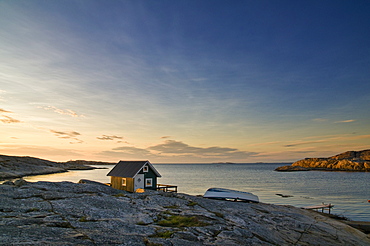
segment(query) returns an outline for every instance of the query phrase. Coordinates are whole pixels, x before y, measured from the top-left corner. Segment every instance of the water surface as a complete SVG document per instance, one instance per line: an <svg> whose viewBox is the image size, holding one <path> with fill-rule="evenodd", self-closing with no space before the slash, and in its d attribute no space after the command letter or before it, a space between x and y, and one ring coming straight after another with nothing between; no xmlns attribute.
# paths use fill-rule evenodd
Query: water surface
<svg viewBox="0 0 370 246"><path fill-rule="evenodd" d="M327 172L319 171L297 172L277 172L272 170L283 164L255 164L153 164L162 176L157 183L176 185L178 186L178 192L194 195L203 195L208 188L217 187L233 189L243 191L251 192L259 196L261 202L276 204L284 204L300 207L314 205L318 205L322 203L330 203L334 204L333 214L344 216L352 220L366 221L370 221L370 204L368 201L370 198L370 172ZM110 182L109 177L105 176L113 166L95 166L98 167L106 167L107 169L85 170L72 171L65 173L24 177L28 181L51 181L55 182L60 181L68 181L77 182L81 179L89 179L106 183ZM281 194L289 197L284 198L275 194Z"/></svg>

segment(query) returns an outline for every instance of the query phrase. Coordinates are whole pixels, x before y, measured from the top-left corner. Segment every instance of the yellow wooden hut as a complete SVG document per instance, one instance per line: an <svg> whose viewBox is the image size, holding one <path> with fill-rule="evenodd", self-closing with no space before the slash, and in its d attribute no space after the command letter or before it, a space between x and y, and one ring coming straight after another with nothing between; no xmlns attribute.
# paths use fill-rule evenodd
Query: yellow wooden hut
<svg viewBox="0 0 370 246"><path fill-rule="evenodd" d="M111 177L111 187L117 189L133 192L137 191L139 189L148 189L157 190L157 178L162 176L159 173L149 161L121 161L106 175Z"/></svg>

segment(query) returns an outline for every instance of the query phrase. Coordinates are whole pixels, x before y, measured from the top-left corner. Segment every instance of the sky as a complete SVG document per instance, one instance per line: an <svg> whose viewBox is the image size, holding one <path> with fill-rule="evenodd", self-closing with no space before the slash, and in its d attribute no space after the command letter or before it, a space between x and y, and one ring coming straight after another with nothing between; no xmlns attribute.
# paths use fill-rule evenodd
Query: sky
<svg viewBox="0 0 370 246"><path fill-rule="evenodd" d="M313 0L309 1L282 1L160 0L156 1L130 0L66 0L58 1L36 0L0 1L0 154L37 157L56 161L89 160L117 162L121 160L148 160L153 163L270 162L293 162L306 157L328 157L345 151L370 149L370 1Z"/></svg>

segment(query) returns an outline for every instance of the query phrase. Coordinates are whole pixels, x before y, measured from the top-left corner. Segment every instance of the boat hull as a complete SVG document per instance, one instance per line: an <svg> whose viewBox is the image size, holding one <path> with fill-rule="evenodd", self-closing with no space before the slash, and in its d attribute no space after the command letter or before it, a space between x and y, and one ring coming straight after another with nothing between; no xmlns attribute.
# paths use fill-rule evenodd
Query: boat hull
<svg viewBox="0 0 370 246"><path fill-rule="evenodd" d="M221 188L211 188L207 190L203 196L204 198L217 199L227 200L240 201L254 202L258 203L259 201L259 197L251 193Z"/></svg>

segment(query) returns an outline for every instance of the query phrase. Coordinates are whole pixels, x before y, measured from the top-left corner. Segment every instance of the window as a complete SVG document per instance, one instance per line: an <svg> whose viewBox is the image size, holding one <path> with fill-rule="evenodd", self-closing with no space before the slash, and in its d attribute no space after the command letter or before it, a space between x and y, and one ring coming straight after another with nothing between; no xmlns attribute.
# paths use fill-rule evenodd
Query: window
<svg viewBox="0 0 370 246"><path fill-rule="evenodd" d="M152 178L146 178L145 181L145 187L152 187L153 186L152 182Z"/></svg>
<svg viewBox="0 0 370 246"><path fill-rule="evenodd" d="M145 165L143 168L143 172L148 172L149 168L148 169L148 165Z"/></svg>
<svg viewBox="0 0 370 246"><path fill-rule="evenodd" d="M126 178L122 178L122 186L126 186Z"/></svg>

